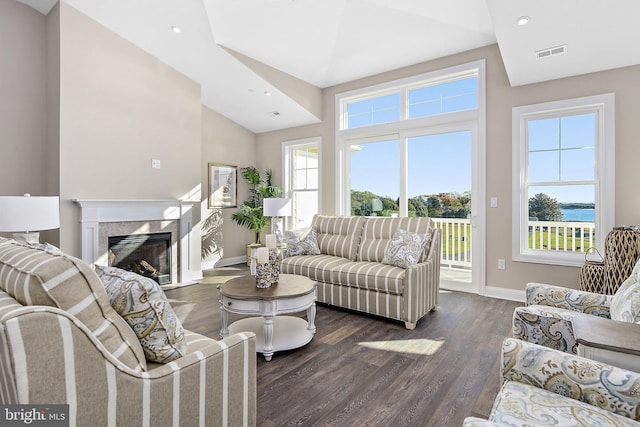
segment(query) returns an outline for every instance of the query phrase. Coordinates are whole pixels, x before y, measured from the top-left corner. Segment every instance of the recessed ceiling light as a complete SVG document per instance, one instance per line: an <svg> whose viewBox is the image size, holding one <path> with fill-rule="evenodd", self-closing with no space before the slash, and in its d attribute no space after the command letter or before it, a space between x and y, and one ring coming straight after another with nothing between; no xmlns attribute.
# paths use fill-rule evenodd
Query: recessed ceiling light
<svg viewBox="0 0 640 427"><path fill-rule="evenodd" d="M176 26L172 26L171 28L174 33L181 33L181 29L180 28Z"/></svg>
<svg viewBox="0 0 640 427"><path fill-rule="evenodd" d="M270 96L272 95L271 92L267 91L264 91L264 95L266 96Z"/></svg>
<svg viewBox="0 0 640 427"><path fill-rule="evenodd" d="M516 19L518 20L516 21L519 26L523 26L528 24L530 22L531 18L527 16L522 16Z"/></svg>

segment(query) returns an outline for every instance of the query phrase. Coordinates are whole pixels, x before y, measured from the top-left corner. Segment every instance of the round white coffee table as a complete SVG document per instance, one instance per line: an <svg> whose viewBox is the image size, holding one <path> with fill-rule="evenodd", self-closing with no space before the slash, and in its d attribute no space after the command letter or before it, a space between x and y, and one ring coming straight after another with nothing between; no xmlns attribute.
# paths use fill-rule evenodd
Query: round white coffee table
<svg viewBox="0 0 640 427"><path fill-rule="evenodd" d="M305 345L311 341L315 333L315 317L316 283L307 277L297 275L281 274L278 283L268 288L256 288L255 276L246 276L232 279L219 286L222 322L221 337L244 331L254 332L256 336L256 350L264 355L266 361L270 361L274 352L298 348ZM228 313L250 316L228 325ZM307 320L294 316L283 315L300 311L307 311Z"/></svg>

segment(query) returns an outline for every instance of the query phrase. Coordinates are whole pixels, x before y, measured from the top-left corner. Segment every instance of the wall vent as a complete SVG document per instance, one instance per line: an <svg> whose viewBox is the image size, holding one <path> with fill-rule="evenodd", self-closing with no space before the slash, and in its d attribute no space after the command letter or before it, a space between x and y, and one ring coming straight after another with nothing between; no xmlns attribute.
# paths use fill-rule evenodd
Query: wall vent
<svg viewBox="0 0 640 427"><path fill-rule="evenodd" d="M558 46L545 49L537 51L535 54L536 54L536 58L539 59L547 57L566 53L567 49L567 45L561 45L563 46Z"/></svg>

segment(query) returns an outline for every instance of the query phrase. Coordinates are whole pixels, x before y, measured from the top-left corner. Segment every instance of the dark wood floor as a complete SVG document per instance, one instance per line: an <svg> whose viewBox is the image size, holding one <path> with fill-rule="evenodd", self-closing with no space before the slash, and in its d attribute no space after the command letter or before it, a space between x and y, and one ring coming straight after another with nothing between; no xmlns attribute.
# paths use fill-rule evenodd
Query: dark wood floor
<svg viewBox="0 0 640 427"><path fill-rule="evenodd" d="M499 360L501 341L510 334L512 311L519 303L483 297L465 293L441 291L439 308L419 321L415 330L409 331L400 323L318 304L316 320L317 331L313 340L303 348L275 354L271 362L266 362L259 354L257 366L257 426L460 426L467 415L487 417L499 387ZM221 324L216 283L222 283L232 277L247 274L246 266L236 266L208 272L205 278L206 283L168 290L166 294L185 328L217 339Z"/></svg>

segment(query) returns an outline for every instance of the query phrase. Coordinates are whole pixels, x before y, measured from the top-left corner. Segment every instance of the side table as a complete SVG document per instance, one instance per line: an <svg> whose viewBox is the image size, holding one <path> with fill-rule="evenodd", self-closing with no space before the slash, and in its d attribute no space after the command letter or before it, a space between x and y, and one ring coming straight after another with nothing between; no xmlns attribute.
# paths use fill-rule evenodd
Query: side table
<svg viewBox="0 0 640 427"><path fill-rule="evenodd" d="M256 336L256 350L264 355L266 361L271 361L274 352L293 349L303 346L311 341L315 333L315 317L316 283L307 277L297 275L281 274L278 283L268 288L257 288L255 284L255 276L246 276L232 279L218 287L220 295L222 325L220 336L224 338L230 334L246 331L254 332ZM228 325L228 313L249 316ZM306 310L307 320L294 316L285 316L284 314L295 313Z"/></svg>
<svg viewBox="0 0 640 427"><path fill-rule="evenodd" d="M573 320L573 328L578 346L578 355L584 357L636 372L640 372L640 325L634 323L620 322L595 316L586 315L584 316L575 316Z"/></svg>

